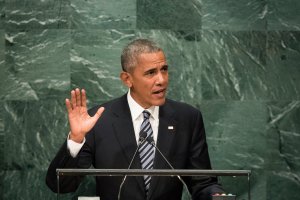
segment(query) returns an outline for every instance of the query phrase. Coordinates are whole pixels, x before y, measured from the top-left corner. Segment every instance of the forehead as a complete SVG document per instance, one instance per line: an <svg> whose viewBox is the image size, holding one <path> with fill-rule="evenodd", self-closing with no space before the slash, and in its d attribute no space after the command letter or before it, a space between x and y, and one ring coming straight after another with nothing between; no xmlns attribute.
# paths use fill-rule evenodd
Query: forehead
<svg viewBox="0 0 300 200"><path fill-rule="evenodd" d="M144 53L140 54L137 58L137 62L138 66L154 66L162 64L166 64L166 59L164 53L161 51L157 51L159 52L149 53Z"/></svg>

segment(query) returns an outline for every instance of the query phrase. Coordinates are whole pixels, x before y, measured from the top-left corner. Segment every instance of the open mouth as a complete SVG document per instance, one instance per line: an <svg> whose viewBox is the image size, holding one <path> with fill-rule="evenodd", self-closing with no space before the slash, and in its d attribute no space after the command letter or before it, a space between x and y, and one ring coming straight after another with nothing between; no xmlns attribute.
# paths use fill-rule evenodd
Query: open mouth
<svg viewBox="0 0 300 200"><path fill-rule="evenodd" d="M161 89L161 90L154 91L153 94L159 94L164 93L165 89Z"/></svg>

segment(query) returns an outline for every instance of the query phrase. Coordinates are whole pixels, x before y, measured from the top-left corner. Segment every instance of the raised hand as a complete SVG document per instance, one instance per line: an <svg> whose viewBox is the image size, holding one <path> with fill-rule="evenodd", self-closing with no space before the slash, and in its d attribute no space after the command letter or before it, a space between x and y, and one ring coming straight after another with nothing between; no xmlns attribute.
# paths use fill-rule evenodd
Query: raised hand
<svg viewBox="0 0 300 200"><path fill-rule="evenodd" d="M86 97L86 93L84 89L80 91L77 87L76 89L71 91L71 100L67 99L65 101L68 113L68 117L70 126L70 139L76 142L81 143L84 139L85 135L90 131L104 111L104 107L100 107L94 116L90 116L87 111Z"/></svg>

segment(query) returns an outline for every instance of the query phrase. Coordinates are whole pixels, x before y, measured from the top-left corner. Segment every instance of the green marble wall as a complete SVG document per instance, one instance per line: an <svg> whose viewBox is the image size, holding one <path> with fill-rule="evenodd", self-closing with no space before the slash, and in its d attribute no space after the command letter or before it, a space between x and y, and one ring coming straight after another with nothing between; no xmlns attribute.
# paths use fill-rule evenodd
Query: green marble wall
<svg viewBox="0 0 300 200"><path fill-rule="evenodd" d="M168 97L189 103L201 109L204 116L212 164L215 169L251 169L253 173L252 178L252 197L256 200L275 200L298 199L300 194L300 45L300 0L294 0L172 0L32 0L0 0L0 169L0 199L53 199L57 197L45 186L44 179L48 165L66 136L68 129L64 100L69 94L70 88L83 87L87 89L90 106L101 103L123 94L126 90L119 81L120 63L119 58L122 47L132 39L138 37L146 37L154 39L165 49L170 67L170 86ZM238 200L247 199L247 187L245 179L221 177L221 180L227 190L238 195ZM93 179L88 178L80 189L79 194L90 194L94 189ZM64 195L63 199L70 199L77 194Z"/></svg>

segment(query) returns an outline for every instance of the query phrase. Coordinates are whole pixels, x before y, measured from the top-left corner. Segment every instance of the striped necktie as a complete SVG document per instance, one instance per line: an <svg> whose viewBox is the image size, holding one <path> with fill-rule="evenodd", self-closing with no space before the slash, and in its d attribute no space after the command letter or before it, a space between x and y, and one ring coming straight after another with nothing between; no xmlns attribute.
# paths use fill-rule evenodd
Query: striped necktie
<svg viewBox="0 0 300 200"><path fill-rule="evenodd" d="M153 145L149 143L149 139L153 138L153 131L149 120L150 114L147 110L143 111L144 120L143 120L140 131L140 138L141 136L145 137L146 133L147 134L146 138L150 138L143 143L141 144L139 148L139 152L142 168L143 169L153 169L153 165L154 159L155 149ZM151 176L147 175L144 175L144 180L146 192L147 195L150 186Z"/></svg>

